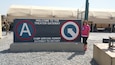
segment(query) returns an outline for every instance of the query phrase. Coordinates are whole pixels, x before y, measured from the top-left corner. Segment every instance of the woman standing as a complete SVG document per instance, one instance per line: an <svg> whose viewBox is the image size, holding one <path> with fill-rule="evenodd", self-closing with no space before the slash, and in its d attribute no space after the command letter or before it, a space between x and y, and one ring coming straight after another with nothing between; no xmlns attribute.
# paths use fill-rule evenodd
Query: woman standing
<svg viewBox="0 0 115 65"><path fill-rule="evenodd" d="M87 40L89 36L90 28L89 24L88 26L88 21L86 20L83 21L82 31L82 35L81 35L83 39L84 47L84 51L88 50L87 49Z"/></svg>

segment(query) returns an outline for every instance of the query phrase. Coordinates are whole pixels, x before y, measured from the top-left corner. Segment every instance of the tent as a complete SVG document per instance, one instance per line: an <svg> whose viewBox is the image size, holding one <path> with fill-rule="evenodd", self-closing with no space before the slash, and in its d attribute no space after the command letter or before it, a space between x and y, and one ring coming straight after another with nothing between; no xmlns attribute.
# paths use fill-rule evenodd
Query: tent
<svg viewBox="0 0 115 65"><path fill-rule="evenodd" d="M18 18L18 19L22 18L20 19L26 19L24 18L28 19L26 18L33 19L41 19L39 18L46 19L76 19L77 17L77 9L65 8L52 7L48 7L36 6L18 6L20 5L16 6L18 5L15 5L11 6L7 13L7 17L10 22L14 21L12 20Z"/></svg>
<svg viewBox="0 0 115 65"><path fill-rule="evenodd" d="M115 23L115 10L111 10L111 9L91 9L89 10L89 19L88 19L89 21L93 21L94 23L108 23L109 24L110 23L110 24L114 24ZM86 13L84 11L83 9L79 9L80 10L80 15L79 16L81 16L81 19L84 19L84 14ZM80 18L80 17L79 18Z"/></svg>
<svg viewBox="0 0 115 65"><path fill-rule="evenodd" d="M7 13L7 17L9 22L13 22L13 20L17 18L20 19L28 19L26 18L33 19L41 19L39 18L46 19L73 19L71 20L75 19L74 20L78 19L82 19L83 21L84 17L84 10L82 9L66 8L52 7L35 6L26 6L16 5L12 5L9 9ZM107 23L114 24L115 22L115 10L105 9L97 9L99 10L95 9L90 9L89 12L89 21L93 21L93 23Z"/></svg>

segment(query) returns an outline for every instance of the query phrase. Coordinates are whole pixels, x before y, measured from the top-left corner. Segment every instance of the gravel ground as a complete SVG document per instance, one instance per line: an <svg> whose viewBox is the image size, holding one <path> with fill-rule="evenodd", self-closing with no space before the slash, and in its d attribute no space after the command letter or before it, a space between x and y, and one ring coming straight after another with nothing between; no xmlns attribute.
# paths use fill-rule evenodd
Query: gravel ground
<svg viewBox="0 0 115 65"><path fill-rule="evenodd" d="M85 52L43 52L45 51L41 52L20 52L16 53L12 52L9 51L10 45L11 44L13 43L13 34L12 32L6 36L5 35L3 31L3 37L4 38L0 39L0 65L97 65L97 64L93 59L93 44L96 43L101 43L103 38L108 38L108 36L115 36L115 33L90 33L90 36L88 40L88 50Z"/></svg>

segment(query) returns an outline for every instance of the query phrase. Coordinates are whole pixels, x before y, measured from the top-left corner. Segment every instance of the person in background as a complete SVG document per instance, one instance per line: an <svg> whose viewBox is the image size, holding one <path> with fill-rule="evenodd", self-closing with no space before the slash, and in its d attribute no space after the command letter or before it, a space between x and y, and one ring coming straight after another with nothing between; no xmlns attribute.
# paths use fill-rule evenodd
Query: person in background
<svg viewBox="0 0 115 65"><path fill-rule="evenodd" d="M88 25L88 21L86 20L84 20L83 23L81 37L82 35L84 46L84 51L88 50L87 49L87 40L89 36L90 30L90 26Z"/></svg>
<svg viewBox="0 0 115 65"><path fill-rule="evenodd" d="M6 36L8 34L10 27L10 26L8 22L4 22L4 27L6 31Z"/></svg>

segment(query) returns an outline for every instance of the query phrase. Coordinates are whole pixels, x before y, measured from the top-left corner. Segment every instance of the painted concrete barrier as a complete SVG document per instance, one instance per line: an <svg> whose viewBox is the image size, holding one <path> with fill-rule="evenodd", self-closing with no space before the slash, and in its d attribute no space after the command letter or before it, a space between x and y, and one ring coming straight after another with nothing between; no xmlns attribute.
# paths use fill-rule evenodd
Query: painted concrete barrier
<svg viewBox="0 0 115 65"><path fill-rule="evenodd" d="M66 50L64 51L71 50L76 51L80 50L78 51L83 51L83 44L81 42L81 20L58 20L42 19L15 19L14 22L14 43L10 46L11 51L27 51L32 50L32 51L36 50L34 51L47 50L45 51L50 50Z"/></svg>
<svg viewBox="0 0 115 65"><path fill-rule="evenodd" d="M108 44L102 43L97 43L99 44L94 44L93 57L98 64L101 65L115 65L115 50L109 49L108 48Z"/></svg>

